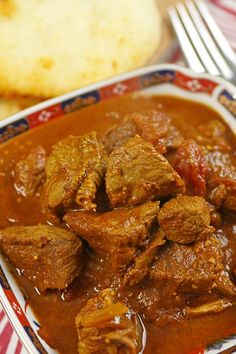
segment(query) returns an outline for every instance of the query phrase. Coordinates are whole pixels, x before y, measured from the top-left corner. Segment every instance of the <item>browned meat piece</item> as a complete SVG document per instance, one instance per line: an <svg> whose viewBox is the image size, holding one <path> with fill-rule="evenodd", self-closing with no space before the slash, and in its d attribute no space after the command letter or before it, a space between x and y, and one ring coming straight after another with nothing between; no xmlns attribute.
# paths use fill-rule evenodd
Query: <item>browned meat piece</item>
<svg viewBox="0 0 236 354"><path fill-rule="evenodd" d="M31 153L24 159L18 162L15 167L14 174L15 187L18 193L24 196L30 196L35 195L38 191L40 186L43 184L45 175L46 152L40 145L38 147L31 151Z"/></svg>
<svg viewBox="0 0 236 354"><path fill-rule="evenodd" d="M185 181L187 187L193 189L195 195L205 196L206 190L206 180L209 170L207 162L203 149L193 140L189 139L182 144L177 151L174 164L174 168Z"/></svg>
<svg viewBox="0 0 236 354"><path fill-rule="evenodd" d="M172 125L172 121L170 117L164 113L153 110L148 110L143 112L130 114L125 119L130 120L136 125L136 130L139 135L144 139L153 144L153 145L157 151L163 154L170 150L175 149L179 147L183 141L183 138L180 132Z"/></svg>
<svg viewBox="0 0 236 354"><path fill-rule="evenodd" d="M218 184L216 183L222 183L224 184L220 184L213 189L210 193L209 199L215 206L219 208L221 207L228 210L235 211L236 211L236 180L231 180L231 181L227 178L222 178L218 179L213 177L210 182L209 185L214 186Z"/></svg>
<svg viewBox="0 0 236 354"><path fill-rule="evenodd" d="M103 143L107 152L109 154L116 148L121 146L130 138L136 135L136 128L133 122L129 120L128 120L115 127L112 128L108 131L103 139Z"/></svg>
<svg viewBox="0 0 236 354"><path fill-rule="evenodd" d="M210 176L211 176L208 180L208 197L211 203L217 208L224 208L229 210L236 211L236 169L230 155L222 149L222 151L209 151L206 153L206 157L211 170Z"/></svg>
<svg viewBox="0 0 236 354"><path fill-rule="evenodd" d="M231 194L229 192L226 197L223 205L225 209L229 210L234 211L236 212L236 190L235 192Z"/></svg>
<svg viewBox="0 0 236 354"><path fill-rule="evenodd" d="M150 202L138 207L130 209L120 209L100 214L98 214L80 211L71 212L65 215L64 219L71 228L88 242L92 249L99 255L107 257L111 262L113 270L120 272L126 269L133 260L137 250L144 245L145 240L149 237L149 229L150 227L156 219L159 208L159 202Z"/></svg>
<svg viewBox="0 0 236 354"><path fill-rule="evenodd" d="M70 136L54 145L52 152L47 161L46 166L46 179L41 197L43 210L55 212L62 212L73 205L75 202L82 208L86 210L95 210L97 206L93 203L96 192L102 183L106 168L107 157L102 146L97 139L95 131L78 137Z"/></svg>
<svg viewBox="0 0 236 354"><path fill-rule="evenodd" d="M124 285L128 284L131 286L135 285L142 281L145 276L147 275L149 268L162 245L165 244L164 236L165 236L163 232L161 231L157 231L148 243L145 249L140 254L136 256L134 261L134 265L130 267L125 275L124 280Z"/></svg>
<svg viewBox="0 0 236 354"><path fill-rule="evenodd" d="M193 130L193 138L202 146L209 171L207 178L207 196L210 202L218 209L222 207L223 208L236 211L236 170L234 161L232 161L231 152L232 148L230 138L231 138L224 124L215 120L200 126L196 130ZM181 172L177 170L182 178Z"/></svg>
<svg viewBox="0 0 236 354"><path fill-rule="evenodd" d="M211 203L206 202L210 213L210 220L211 218L210 222L212 226L216 229L220 228L222 224L222 220L221 215L216 209L214 206L215 205L209 204Z"/></svg>
<svg viewBox="0 0 236 354"><path fill-rule="evenodd" d="M217 186L211 191L210 192L209 197L208 197L211 202L217 209L221 208L221 207L223 204L227 194L227 192L226 188L224 184L221 184Z"/></svg>
<svg viewBox="0 0 236 354"><path fill-rule="evenodd" d="M108 152L111 153L115 148L119 147L125 143L129 138L134 137L137 133L145 140L153 144L153 145L157 151L163 154L170 150L175 149L179 147L183 141L183 138L180 132L172 125L172 121L170 117L164 113L153 110L149 110L138 113L133 113L126 116L123 123L109 131L105 136L104 140L104 144Z"/></svg>
<svg viewBox="0 0 236 354"><path fill-rule="evenodd" d="M213 190L211 190L208 197L212 204L218 209L222 208L233 211L236 211L236 180L235 182L235 186L233 186L233 182L230 187L227 183L225 184L220 184L216 186ZM214 182L212 178L211 185L214 185ZM223 179L221 179L221 183L224 183Z"/></svg>
<svg viewBox="0 0 236 354"><path fill-rule="evenodd" d="M212 313L217 313L221 312L230 307L232 307L232 302L226 299L220 299L215 301L194 307L188 307L185 309L185 313L189 316L192 317L199 316Z"/></svg>
<svg viewBox="0 0 236 354"><path fill-rule="evenodd" d="M172 284L172 292L177 291L187 293L191 293L195 292L200 293L204 293L211 292L214 288L225 295L236 296L236 286L231 282L230 277L223 264L223 254L220 243L214 236L210 236L207 240L199 242L193 245L182 245L177 243L173 243L160 252L159 257L152 267L150 273L151 278L155 281L158 286L162 284Z"/></svg>
<svg viewBox="0 0 236 354"><path fill-rule="evenodd" d="M231 147L228 139L227 136L226 128L224 124L216 120L213 120L206 124L198 126L198 133L195 137L198 143L203 146L207 148L208 151L215 151L219 150L223 151L227 151L231 150Z"/></svg>
<svg viewBox="0 0 236 354"><path fill-rule="evenodd" d="M13 265L21 271L21 273L31 280L35 287L42 291L49 289L64 289L72 282L74 278L78 276L82 267L83 246L81 240L72 233L63 229L47 225L40 225L36 226L22 226L10 227L0 231L0 247Z"/></svg>
<svg viewBox="0 0 236 354"><path fill-rule="evenodd" d="M130 206L138 204L144 201L162 197L175 195L184 191L184 183L165 158L153 148L152 144L144 140L138 136L130 139L121 147L114 150L110 156L106 176L106 190L110 201L113 207L126 206Z"/></svg>
<svg viewBox="0 0 236 354"><path fill-rule="evenodd" d="M86 305L81 310L77 316L75 322L78 334L78 354L139 354L142 348L142 338L143 334L141 324L137 316L132 312L123 304L116 299L116 292L111 289L106 289L93 298L87 301Z"/></svg>
<svg viewBox="0 0 236 354"><path fill-rule="evenodd" d="M208 134L208 138L212 139L212 143L205 144L206 151L206 157L208 161L211 171L210 177L208 181L208 197L212 204L217 208L222 208L234 211L236 211L236 174L235 161L233 160L231 152L232 148L230 144L230 140L227 132L225 127L221 122L214 121L208 124L208 130L206 127L204 135Z"/></svg>
<svg viewBox="0 0 236 354"><path fill-rule="evenodd" d="M196 197L186 196L181 196L172 199L163 205L158 215L158 222L165 234L167 239L173 241L180 243L187 244L197 241L205 239L214 232L214 228L210 224L211 218L210 211L209 207L204 198L195 196Z"/></svg>

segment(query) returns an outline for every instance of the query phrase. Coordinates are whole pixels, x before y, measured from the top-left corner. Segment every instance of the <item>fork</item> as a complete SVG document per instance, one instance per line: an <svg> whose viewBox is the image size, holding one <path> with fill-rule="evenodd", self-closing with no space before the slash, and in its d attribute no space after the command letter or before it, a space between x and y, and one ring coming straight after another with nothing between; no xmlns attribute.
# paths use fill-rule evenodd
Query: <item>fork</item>
<svg viewBox="0 0 236 354"><path fill-rule="evenodd" d="M179 40L182 51L190 68L196 72L200 73L207 72L213 75L221 76L235 84L236 84L236 55L212 16L203 0L189 0L183 3L179 2L174 6L169 7L168 12L170 18L174 29Z"/></svg>

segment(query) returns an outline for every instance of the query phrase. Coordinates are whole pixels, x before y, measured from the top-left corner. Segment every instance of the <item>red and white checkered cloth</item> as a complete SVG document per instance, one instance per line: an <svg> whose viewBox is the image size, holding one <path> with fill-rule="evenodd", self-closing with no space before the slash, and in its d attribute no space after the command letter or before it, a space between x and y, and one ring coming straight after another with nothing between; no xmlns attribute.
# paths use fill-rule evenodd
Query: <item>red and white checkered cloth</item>
<svg viewBox="0 0 236 354"><path fill-rule="evenodd" d="M16 333L9 322L7 317L2 309L0 309L0 353L3 354L27 354L27 352L23 347Z"/></svg>
<svg viewBox="0 0 236 354"><path fill-rule="evenodd" d="M234 49L236 50L236 28L235 24L236 18L236 0L208 0L207 2L212 13L218 24L229 41ZM27 354L27 352L22 345L16 333L13 329L5 314L0 305L0 354ZM172 46L172 48L165 59L168 62L177 62L181 57L180 49L175 47L177 46Z"/></svg>
<svg viewBox="0 0 236 354"><path fill-rule="evenodd" d="M234 0L208 0L209 6L210 9L218 24L227 38L234 49L235 51L236 49L236 28L235 24L236 18L236 1Z"/></svg>

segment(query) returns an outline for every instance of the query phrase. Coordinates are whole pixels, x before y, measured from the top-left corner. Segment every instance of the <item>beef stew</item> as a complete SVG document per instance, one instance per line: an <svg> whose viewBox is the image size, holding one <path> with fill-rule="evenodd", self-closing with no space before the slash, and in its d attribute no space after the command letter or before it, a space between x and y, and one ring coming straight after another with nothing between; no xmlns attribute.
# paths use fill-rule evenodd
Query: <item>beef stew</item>
<svg viewBox="0 0 236 354"><path fill-rule="evenodd" d="M137 354L142 352L146 354L189 353L218 339L236 333L236 277L236 221L235 217L236 173L235 138L218 113L201 104L168 96L146 96L127 95L70 114L24 134L1 146L0 175L0 247L41 325L39 333L46 342L61 353L100 354Z"/></svg>

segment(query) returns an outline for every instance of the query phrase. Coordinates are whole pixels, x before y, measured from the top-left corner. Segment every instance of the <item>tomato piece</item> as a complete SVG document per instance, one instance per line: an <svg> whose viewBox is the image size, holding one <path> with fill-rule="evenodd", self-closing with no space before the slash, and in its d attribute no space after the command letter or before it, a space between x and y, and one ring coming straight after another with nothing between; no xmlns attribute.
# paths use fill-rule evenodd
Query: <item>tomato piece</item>
<svg viewBox="0 0 236 354"><path fill-rule="evenodd" d="M190 139L184 142L178 149L176 155L175 164L174 168L185 181L186 185L191 188L193 188L195 195L205 196L206 190L206 180L209 170L208 164L204 154L203 150L194 140Z"/></svg>

